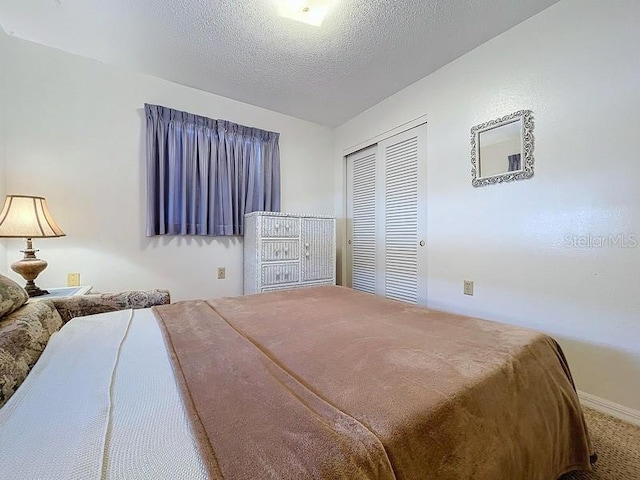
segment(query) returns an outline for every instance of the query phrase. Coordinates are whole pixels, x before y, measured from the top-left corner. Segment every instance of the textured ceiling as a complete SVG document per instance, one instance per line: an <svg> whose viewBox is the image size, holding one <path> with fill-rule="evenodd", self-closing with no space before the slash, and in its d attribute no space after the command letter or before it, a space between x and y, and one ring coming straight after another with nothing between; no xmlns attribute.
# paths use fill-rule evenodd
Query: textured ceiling
<svg viewBox="0 0 640 480"><path fill-rule="evenodd" d="M549 6L558 0L338 0L320 28L278 17L274 0L213 0L209 1L177 0L0 0L0 24L8 34L116 65L122 66L237 100L329 126L339 125L378 102Z"/></svg>

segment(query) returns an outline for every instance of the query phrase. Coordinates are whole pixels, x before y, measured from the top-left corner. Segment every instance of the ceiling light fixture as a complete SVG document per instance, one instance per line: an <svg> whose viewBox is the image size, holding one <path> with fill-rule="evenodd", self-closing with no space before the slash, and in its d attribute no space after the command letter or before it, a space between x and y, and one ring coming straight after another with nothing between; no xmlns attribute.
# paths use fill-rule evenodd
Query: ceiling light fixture
<svg viewBox="0 0 640 480"><path fill-rule="evenodd" d="M334 4L336 0L275 0L278 10L279 15L286 18L318 27L320 27L324 19Z"/></svg>

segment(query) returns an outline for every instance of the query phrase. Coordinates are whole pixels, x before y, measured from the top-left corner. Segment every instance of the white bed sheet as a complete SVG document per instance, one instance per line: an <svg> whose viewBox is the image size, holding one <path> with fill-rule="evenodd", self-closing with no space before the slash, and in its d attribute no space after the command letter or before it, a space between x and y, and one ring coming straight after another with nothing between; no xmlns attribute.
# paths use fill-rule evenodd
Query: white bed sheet
<svg viewBox="0 0 640 480"><path fill-rule="evenodd" d="M116 480L151 479L202 480L207 478L178 388L160 329L150 309L115 312L74 319L53 336L33 370L20 388L0 411L0 478L9 480L28 479L84 480L99 479Z"/></svg>

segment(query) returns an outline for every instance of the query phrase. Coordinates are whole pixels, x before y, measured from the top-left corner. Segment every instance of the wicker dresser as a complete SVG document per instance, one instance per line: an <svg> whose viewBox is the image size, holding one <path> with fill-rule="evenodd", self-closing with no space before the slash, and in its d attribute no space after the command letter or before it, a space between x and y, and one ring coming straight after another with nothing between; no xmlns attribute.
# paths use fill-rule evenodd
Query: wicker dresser
<svg viewBox="0 0 640 480"><path fill-rule="evenodd" d="M269 212L255 212L245 215L244 240L244 293L248 294L318 285L335 285L336 269L335 219L328 216L299 215Z"/></svg>

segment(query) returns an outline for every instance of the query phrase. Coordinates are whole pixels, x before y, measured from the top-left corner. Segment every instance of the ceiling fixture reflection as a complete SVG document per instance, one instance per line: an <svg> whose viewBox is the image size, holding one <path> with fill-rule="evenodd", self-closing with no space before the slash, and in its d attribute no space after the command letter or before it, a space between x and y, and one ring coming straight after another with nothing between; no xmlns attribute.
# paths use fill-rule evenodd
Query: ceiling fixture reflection
<svg viewBox="0 0 640 480"><path fill-rule="evenodd" d="M279 15L286 18L318 27L320 27L325 17L336 2L336 0L275 0L278 10Z"/></svg>

